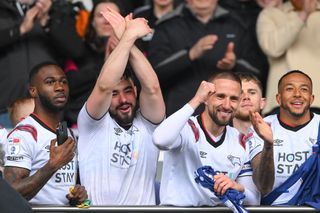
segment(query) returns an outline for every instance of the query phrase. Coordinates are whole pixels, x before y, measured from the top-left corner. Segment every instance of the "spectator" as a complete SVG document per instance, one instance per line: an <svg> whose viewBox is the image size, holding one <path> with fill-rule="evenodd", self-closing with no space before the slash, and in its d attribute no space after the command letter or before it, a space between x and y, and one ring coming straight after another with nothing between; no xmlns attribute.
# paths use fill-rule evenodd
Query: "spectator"
<svg viewBox="0 0 320 213"><path fill-rule="evenodd" d="M264 113L268 113L276 107L277 107L277 102L275 98L277 93L277 86L275 85L282 76L290 70L295 69L301 69L313 79L319 79L320 75L318 71L320 64L319 58L320 56L320 40L315 38L320 38L320 3L316 0L299 0L298 2L302 3L302 8L295 9L293 2L297 1L289 1L284 3L280 0L276 0L272 7L268 7L263 10L259 16L257 23L257 34L259 43L263 51L268 57L270 66L266 95L268 102L264 110ZM315 99L313 107L318 108L320 107L320 99ZM320 97L320 90L315 90L315 96Z"/></svg>
<svg viewBox="0 0 320 213"><path fill-rule="evenodd" d="M216 171L221 173L213 177L215 181L214 190L220 195L224 195L227 189L234 189L244 193L246 197L245 203L253 205L259 204L259 196L255 189L249 170L248 156L245 149L240 142L240 134L236 129L229 126L228 124L233 118L240 101L241 91L241 82L238 76L230 72L225 71L212 76L209 81L203 81L200 85L195 95L185 106L162 122L153 134L153 140L156 146L165 151L163 169L160 192L160 200L162 205L187 206L214 206L220 203L218 198L212 195L211 191L199 187L194 179L194 173L200 166L209 165ZM192 116L195 110L200 104L205 104L205 110L198 116ZM248 170L244 172L245 166Z"/></svg>
<svg viewBox="0 0 320 213"><path fill-rule="evenodd" d="M117 1L121 7L122 9L123 7L123 11L124 13L122 14L128 14L132 12L137 8L142 6L146 4L149 0L136 0L132 1L124 0L117 0ZM94 2L98 0L93 0Z"/></svg>
<svg viewBox="0 0 320 213"><path fill-rule="evenodd" d="M155 205L155 190L154 186L156 174L157 161L159 152L157 148L153 145L151 136L157 124L165 118L165 108L158 79L153 69L141 51L134 46L135 40L142 37L151 32L146 20L142 18L131 19L131 14L124 19L121 15L109 8L103 14L113 27L117 38L121 38L119 43L109 56L103 66L94 89L79 114L78 120L79 138L79 158L81 178L81 183L87 186L89 197L95 205ZM137 101L137 91L131 76L124 72L128 59L141 86L138 105Z"/></svg>
<svg viewBox="0 0 320 213"><path fill-rule="evenodd" d="M266 99L262 95L262 85L258 78L252 74L248 73L238 73L239 78L241 79L242 89L242 97L238 108L232 122L234 128L236 128L240 132L246 136L249 132L250 128L252 125L250 119L250 112L260 112L264 107L266 103Z"/></svg>
<svg viewBox="0 0 320 213"><path fill-rule="evenodd" d="M18 99L11 104L8 109L9 115L11 122L13 125L14 126L22 120L31 114L34 110L34 99L29 97L28 98L24 98Z"/></svg>
<svg viewBox="0 0 320 213"><path fill-rule="evenodd" d="M260 2L269 3L277 0L268 1L262 0L224 0L219 2L220 5L228 10L230 10L232 14L238 21L240 25L244 29L245 35L242 39L243 39L244 49L242 54L248 56L256 58L256 61L251 61L254 65L260 72L250 72L253 74L261 81L263 90L261 91L265 92L266 88L267 76L268 76L269 66L268 61L266 55L262 51L258 43L256 31L256 23L258 16L262 9L262 5L257 3L257 1ZM265 96L264 92L262 96Z"/></svg>
<svg viewBox="0 0 320 213"><path fill-rule="evenodd" d="M263 8L272 7L276 7L281 4L282 4L283 0L255 0L255 1L259 6L259 7L263 9Z"/></svg>
<svg viewBox="0 0 320 213"><path fill-rule="evenodd" d="M314 98L311 78L302 71L294 70L287 73L280 78L278 85L278 93L276 97L280 107L280 114L271 115L263 119L258 112L252 112L251 117L252 123L257 135L248 139L248 143L250 151L250 156L252 164L254 181L264 196L280 185L297 170L300 166L312 153L312 146L317 142L318 128L320 120L319 115L315 114L310 111L310 107L313 102ZM298 191L299 183L290 188L290 193L286 193L278 202L272 203L275 205L286 203Z"/></svg>
<svg viewBox="0 0 320 213"><path fill-rule="evenodd" d="M207 79L217 69L223 70L261 72L250 63L256 61L256 58L246 58L245 52L247 44L243 44L245 32L243 28L239 25L239 21L229 12L217 4L218 0L209 0L205 1L195 0L188 0L185 5L178 6L172 14L161 20L155 29L155 33L150 45L150 59L158 75L165 98L168 116L180 108L192 97L201 81ZM199 107L198 111L202 111Z"/></svg>
<svg viewBox="0 0 320 213"><path fill-rule="evenodd" d="M34 67L30 73L30 82L29 92L35 103L34 112L29 116L20 122L12 132L8 135L8 139L5 145L6 149L4 176L8 183L32 204L59 205L67 205L70 200L75 200L76 203L84 201L87 197L87 193L83 186L77 185L75 187L77 172L77 160L75 156L76 146L74 139L69 130L68 133L69 137L62 145L56 146L56 135L55 130L62 117L64 107L68 99L69 90L66 77L62 69L56 64L49 62L45 62ZM74 191L69 193L69 188L75 186Z"/></svg>
<svg viewBox="0 0 320 213"><path fill-rule="evenodd" d="M164 0L166 1L160 0L152 0L151 3L142 7L137 8L134 12L134 17L142 17L148 20L148 25L152 28L153 32L138 40L139 43L137 45L142 52L147 56L148 56L149 44L152 38L154 31L154 27L157 21L158 20L165 15L170 12L174 9L174 1L172 0Z"/></svg>
<svg viewBox="0 0 320 213"><path fill-rule="evenodd" d="M0 120L5 127L12 127L8 116L7 109L8 105L18 98L23 97L27 95L27 86L29 70L35 65L43 61L57 61L59 55L56 41L60 39L54 39L56 34L54 30L59 30L60 35L65 35L69 31L68 28L63 30L50 27L57 23L49 17L52 17L49 13L52 4L52 0L37 0L35 4L30 0L4 0L0 2L0 31L0 75L1 79L0 88L3 93L0 102ZM64 40L60 40L63 44Z"/></svg>
<svg viewBox="0 0 320 213"><path fill-rule="evenodd" d="M95 83L105 59L106 48L108 39L113 33L111 25L105 20L101 14L101 12L104 8L109 7L119 12L121 11L115 0L100 0L96 1L90 14L87 29L85 36L85 40L81 43L80 47L74 48L73 51L76 52L82 49L82 53L75 58L71 58L68 62L65 67L66 74L70 85L70 99L65 112L65 120L68 122L69 126L75 126L77 123L77 117L80 110L85 102L88 98L95 84Z"/></svg>

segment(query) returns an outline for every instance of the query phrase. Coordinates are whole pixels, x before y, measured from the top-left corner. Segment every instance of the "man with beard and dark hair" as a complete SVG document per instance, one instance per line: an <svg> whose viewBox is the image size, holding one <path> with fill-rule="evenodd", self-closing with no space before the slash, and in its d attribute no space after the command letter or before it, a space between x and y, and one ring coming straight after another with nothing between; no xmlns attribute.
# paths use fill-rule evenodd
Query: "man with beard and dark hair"
<svg viewBox="0 0 320 213"><path fill-rule="evenodd" d="M312 153L312 146L317 143L318 130L320 119L319 115L311 112L310 107L313 102L314 98L312 86L312 81L310 77L301 71L294 70L287 73L280 78L278 85L278 93L276 98L280 108L279 114L272 115L268 116L263 119L258 112L252 112L250 116L256 133L253 137L248 137L247 143L249 146L251 162L252 162L254 180L263 196L268 194L288 179L307 159ZM299 188L299 184L296 184L287 191L289 192L284 194L280 199L272 204L278 205L288 202Z"/></svg>
<svg viewBox="0 0 320 213"><path fill-rule="evenodd" d="M261 81L254 75L250 73L244 73L238 73L237 74L241 80L242 88L242 95L240 103L235 115L232 121L232 126L236 128L240 132L246 136L249 132L251 126L252 126L250 118L250 112L260 112L264 107L266 103L266 99L262 97L263 92L262 87Z"/></svg>
<svg viewBox="0 0 320 213"><path fill-rule="evenodd" d="M92 92L80 112L78 118L79 142L78 148L79 152L79 165L81 176L81 183L85 185L93 205L155 205L155 180L159 150L152 144L152 134L157 125L165 118L165 107L158 79L152 67L141 51L133 43L152 31L144 18L132 19L132 14L124 18L118 13L108 7L102 14L112 26L116 36L120 41L105 62ZM137 100L137 90L133 80L129 75L123 75L128 61L141 86L139 97Z"/></svg>
<svg viewBox="0 0 320 213"><path fill-rule="evenodd" d="M222 203L217 197L212 195L211 191L201 187L194 181L194 173L198 168L209 164L214 170L220 173L213 177L215 181L214 190L218 195L224 195L227 189L234 189L244 193L246 195L245 204L254 205L259 204L259 196L256 192L252 179L250 169L248 169L248 156L245 149L241 144L240 137L240 133L234 128L228 125L234 116L240 102L241 94L241 82L238 76L231 72L221 72L216 74L207 81L202 81L194 97L182 108L163 121L155 131L153 135L153 140L156 146L165 151L160 193L160 200L162 205L187 206L214 206ZM191 116L200 104L204 104L206 109L198 116Z"/></svg>
<svg viewBox="0 0 320 213"><path fill-rule="evenodd" d="M63 115L63 110L67 102L69 95L68 81L62 69L54 63L48 62L44 62L34 67L30 73L29 82L29 94L34 100L35 105L33 113L17 124L15 128L9 133L5 146L6 153L4 175L5 180L32 204L59 205L68 205L70 200L79 203L83 202L87 197L87 193L83 186L76 185L77 169L77 160L75 155L76 147L75 139L68 129L68 138L62 145L56 146L56 129ZM74 187L73 192L69 192L70 187Z"/></svg>

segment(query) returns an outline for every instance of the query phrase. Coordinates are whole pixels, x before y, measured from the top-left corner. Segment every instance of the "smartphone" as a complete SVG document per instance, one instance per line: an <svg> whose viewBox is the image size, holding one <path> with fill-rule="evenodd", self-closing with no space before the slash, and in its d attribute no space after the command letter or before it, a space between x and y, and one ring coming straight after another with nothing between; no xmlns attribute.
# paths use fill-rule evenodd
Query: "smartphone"
<svg viewBox="0 0 320 213"><path fill-rule="evenodd" d="M58 145L61 145L67 140L68 136L67 124L66 121L63 121L59 123L56 130L57 140Z"/></svg>

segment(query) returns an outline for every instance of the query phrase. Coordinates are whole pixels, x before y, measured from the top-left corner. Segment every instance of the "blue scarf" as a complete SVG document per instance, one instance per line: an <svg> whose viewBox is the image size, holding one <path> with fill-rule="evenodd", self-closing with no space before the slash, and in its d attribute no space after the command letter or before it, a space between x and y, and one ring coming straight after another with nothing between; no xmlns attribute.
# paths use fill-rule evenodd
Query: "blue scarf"
<svg viewBox="0 0 320 213"><path fill-rule="evenodd" d="M288 179L262 199L261 204L267 205L271 205L281 194L288 193L289 195L290 191L288 189L295 184L301 184L298 191L293 195L290 200L286 203L280 205L295 205L299 206L304 205L308 205L320 210L320 156L319 158L320 151L319 146L320 148L320 123L319 125L318 132L317 143L313 145L312 149L313 153Z"/></svg>
<svg viewBox="0 0 320 213"><path fill-rule="evenodd" d="M232 189L228 189L224 195L219 195L215 192L214 191L214 183L213 176L217 174L216 173L212 167L208 166L204 166L199 168L195 172L195 181L203 187L208 189L215 194L215 196L219 198L226 206L233 210L233 212L240 213L245 213L248 211L241 205L245 196L244 194L236 190Z"/></svg>

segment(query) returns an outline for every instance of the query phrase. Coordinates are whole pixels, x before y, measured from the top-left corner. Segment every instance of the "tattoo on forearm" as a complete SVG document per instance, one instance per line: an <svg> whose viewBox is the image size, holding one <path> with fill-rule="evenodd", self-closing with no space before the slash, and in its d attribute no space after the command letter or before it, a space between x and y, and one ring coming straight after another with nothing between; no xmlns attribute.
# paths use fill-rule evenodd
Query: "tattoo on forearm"
<svg viewBox="0 0 320 213"><path fill-rule="evenodd" d="M15 167L5 167L4 177L12 186L14 188L24 197L28 200L32 199L41 189L47 182L51 177L53 175L54 171L50 171L48 170L44 167L39 170L34 174L30 177L30 171L26 169Z"/></svg>
<svg viewBox="0 0 320 213"><path fill-rule="evenodd" d="M268 148L264 148L262 155L260 159L260 163L258 167L258 172L257 170L259 182L259 186L258 186L262 194L266 194L270 192L272 189L274 182L274 165L273 148L271 147Z"/></svg>

